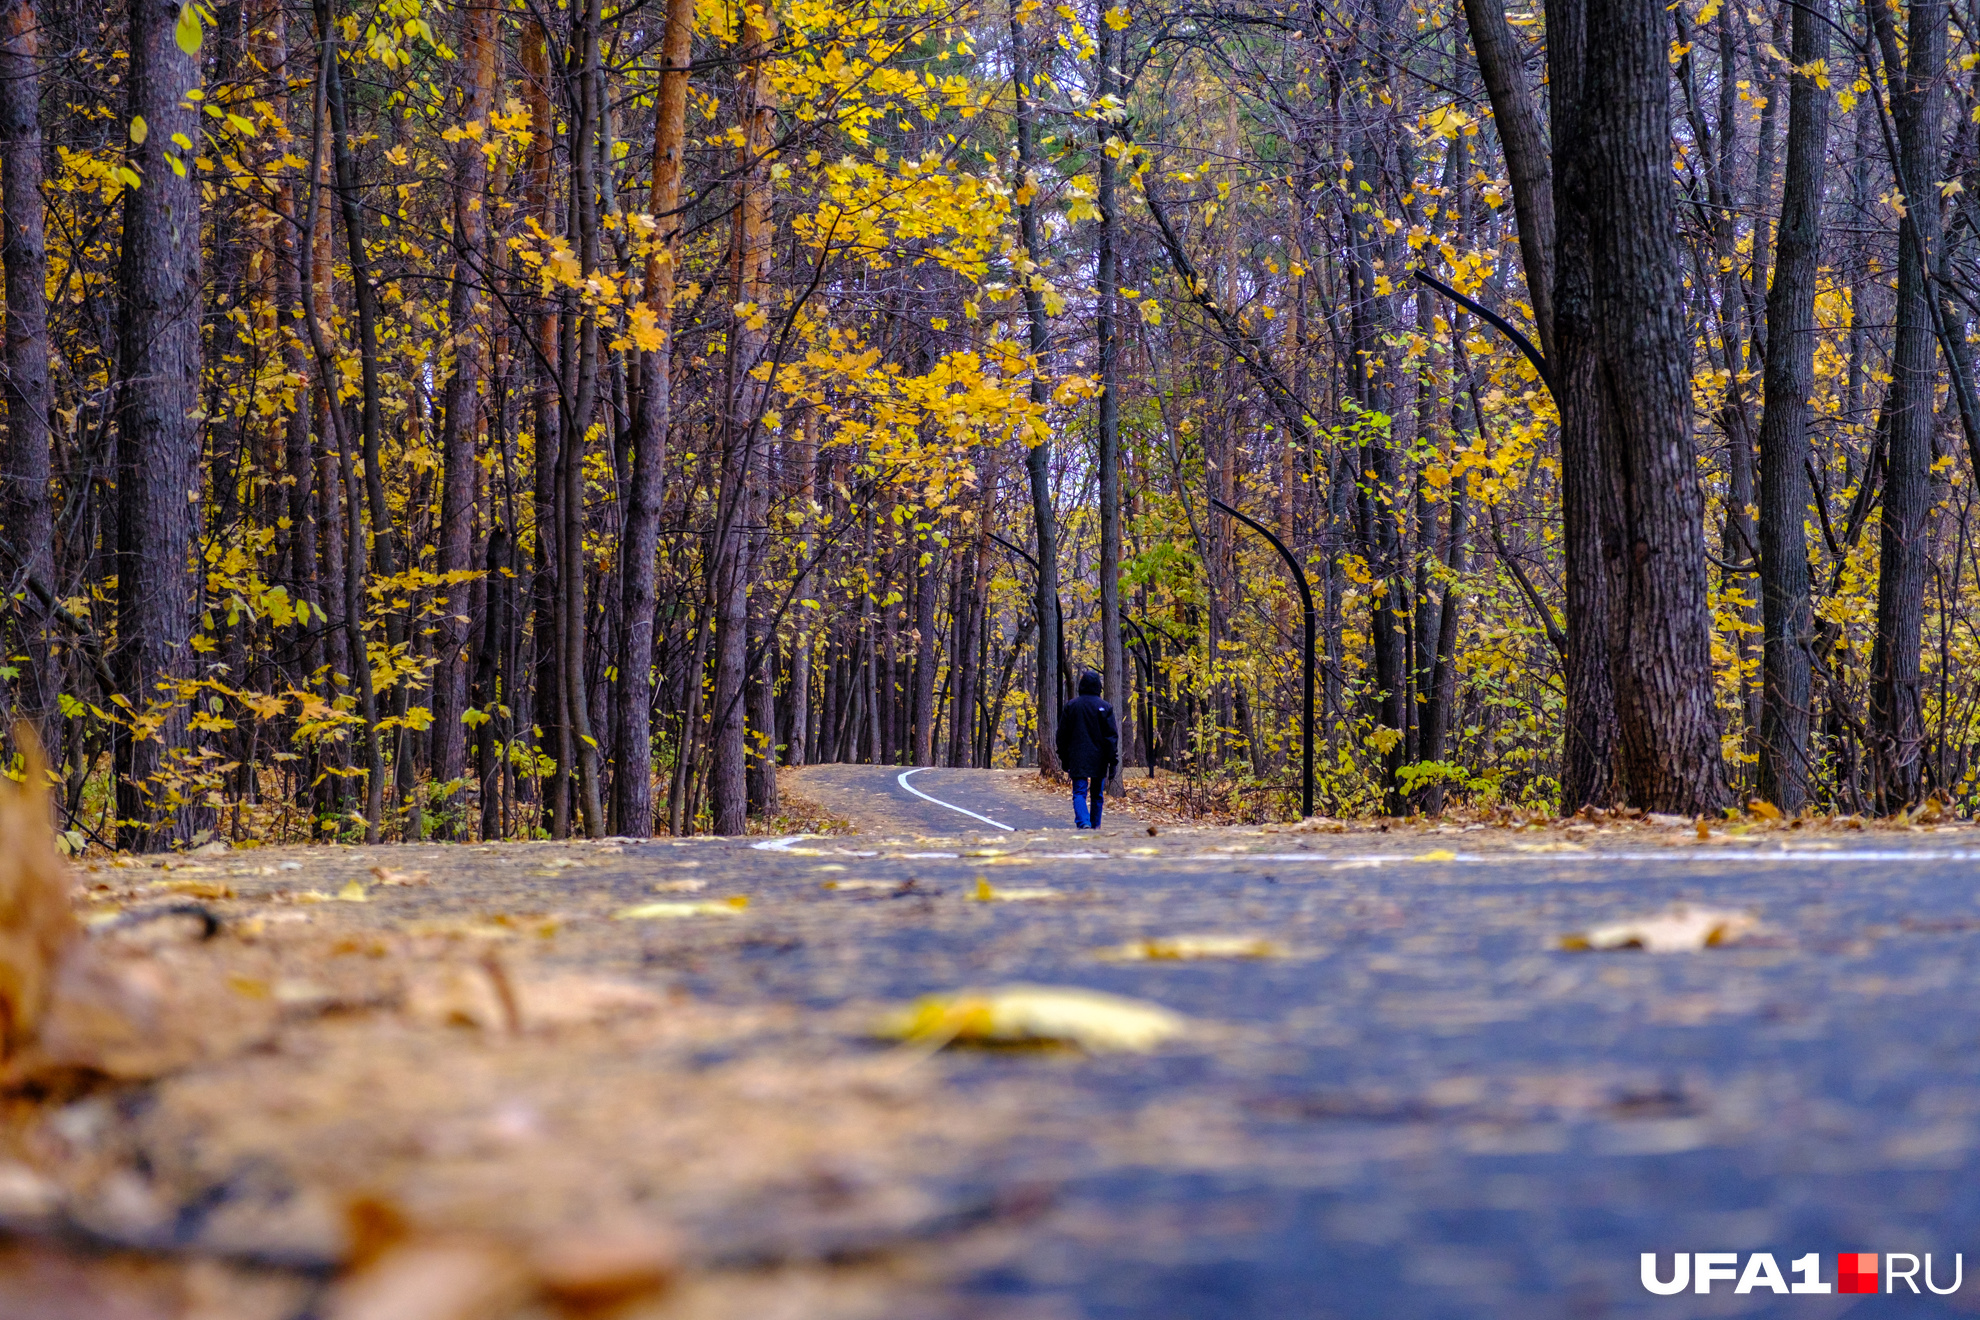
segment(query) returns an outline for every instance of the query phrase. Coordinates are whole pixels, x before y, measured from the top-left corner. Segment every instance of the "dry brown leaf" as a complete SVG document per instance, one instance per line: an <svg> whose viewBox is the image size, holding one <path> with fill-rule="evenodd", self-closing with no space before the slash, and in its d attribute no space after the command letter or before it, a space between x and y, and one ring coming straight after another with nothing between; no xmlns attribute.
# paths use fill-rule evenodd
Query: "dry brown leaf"
<svg viewBox="0 0 1980 1320"><path fill-rule="evenodd" d="M17 728L17 741L25 753L25 783L0 779L0 1060L14 1056L32 1037L48 1006L59 961L77 939L78 927L69 905L70 875L56 852L46 788L46 765L32 731L24 724Z"/></svg>
<svg viewBox="0 0 1980 1320"><path fill-rule="evenodd" d="M550 1300L582 1312L595 1312L665 1288L678 1269L679 1245L673 1234L653 1225L627 1224L568 1231L535 1245L529 1253L529 1266L542 1293Z"/></svg>
<svg viewBox="0 0 1980 1320"><path fill-rule="evenodd" d="M393 886L421 886L430 884L430 872L423 870L396 870L382 866L374 866L369 873L382 885Z"/></svg>
<svg viewBox="0 0 1980 1320"><path fill-rule="evenodd" d="M532 1291L527 1270L514 1253L493 1242L462 1240L406 1243L384 1251L374 1262L338 1283L324 1312L330 1320L499 1320L527 1301Z"/></svg>
<svg viewBox="0 0 1980 1320"><path fill-rule="evenodd" d="M61 964L36 1047L21 1062L37 1068L83 1069L122 1079L151 1078L204 1059L225 1057L268 1037L278 1025L282 1005L271 995L253 996L239 988L258 979L245 972L229 975L205 945L156 951L92 944L78 947Z"/></svg>

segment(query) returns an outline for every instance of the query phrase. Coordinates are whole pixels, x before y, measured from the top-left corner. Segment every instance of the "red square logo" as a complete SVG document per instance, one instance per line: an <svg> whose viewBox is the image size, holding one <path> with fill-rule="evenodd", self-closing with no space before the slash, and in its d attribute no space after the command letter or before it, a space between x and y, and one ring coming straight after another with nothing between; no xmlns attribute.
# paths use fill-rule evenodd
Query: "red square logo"
<svg viewBox="0 0 1980 1320"><path fill-rule="evenodd" d="M1874 1294L1880 1291L1880 1277L1877 1253L1840 1253L1837 1258L1838 1280L1837 1292L1842 1293Z"/></svg>

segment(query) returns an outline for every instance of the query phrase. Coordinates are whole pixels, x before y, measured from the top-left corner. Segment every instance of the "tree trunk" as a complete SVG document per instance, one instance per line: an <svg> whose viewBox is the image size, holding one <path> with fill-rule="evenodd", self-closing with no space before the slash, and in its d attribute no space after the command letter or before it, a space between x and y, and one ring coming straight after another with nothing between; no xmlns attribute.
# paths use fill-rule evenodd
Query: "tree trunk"
<svg viewBox="0 0 1980 1320"><path fill-rule="evenodd" d="M1826 155L1829 93L1808 76L1791 79L1786 174L1772 285L1768 299L1763 418L1760 433L1759 545L1764 622L1762 698L1757 785L1759 796L1792 815L1808 802L1810 786L1811 656L1813 625L1805 521L1811 496L1807 479L1809 398L1813 390L1813 356L1816 343L1815 298L1819 259L1822 181ZM1806 0L1794 10L1791 64L1801 68L1829 57L1828 0Z"/></svg>
<svg viewBox="0 0 1980 1320"><path fill-rule="evenodd" d="M1118 218L1116 153L1121 149L1113 110L1109 106L1098 121L1097 194L1100 227L1097 259L1096 350L1100 391L1097 421L1097 473L1099 512L1099 612L1103 689L1108 699L1130 713L1125 677L1120 601L1121 520L1121 478L1118 349L1115 318L1118 292ZM1104 20L1097 25L1098 87L1103 101L1118 94L1114 27ZM1131 741L1132 721L1124 731Z"/></svg>
<svg viewBox="0 0 1980 1320"><path fill-rule="evenodd" d="M565 436L560 462L563 485L561 537L564 632L560 659L580 815L588 838L604 837L598 750L587 697L586 648L586 572L583 552L586 439L594 417L599 369L599 334L595 310L587 307L565 319L576 341L575 389L566 391ZM572 150L573 225L579 241L580 274L588 280L598 268L600 249L595 140L603 112L599 94L601 0L588 0L580 28L579 124Z"/></svg>
<svg viewBox="0 0 1980 1320"><path fill-rule="evenodd" d="M477 438L484 366L480 331L488 252L485 204L488 170L481 143L485 134L463 138L456 146L453 217L455 256L448 311L448 331L453 343L454 368L445 385L442 442L443 483L437 566L442 576L474 569L474 499L479 472ZM432 753L433 778L443 785L464 780L466 773L464 715L467 709L468 664L464 653L473 621L461 606L468 593L465 583L446 583L439 588L448 598L436 621ZM473 5L463 8L461 119L485 127L494 105L496 45L495 12L489 5Z"/></svg>
<svg viewBox="0 0 1980 1320"><path fill-rule="evenodd" d="M751 537L746 526L753 510L760 422L767 386L753 374L767 352L767 278L770 255L769 204L770 88L766 62L775 33L773 18L752 11L745 57L749 63L739 104L738 199L731 244L733 290L739 310L731 322L715 547L710 570L715 607L716 660L712 692L710 789L716 835L745 834L748 810L748 748L745 685L748 678L749 600Z"/></svg>
<svg viewBox="0 0 1980 1320"><path fill-rule="evenodd" d="M677 282L683 145L694 12L693 0L669 0L661 56L662 68L656 120L650 210L659 234L645 268L642 302L653 318L652 348L641 350L638 362L641 393L632 436L633 469L623 536L622 642L616 698L618 762L612 784L618 833L645 838L652 830L652 655L657 603L656 558L662 503L662 478L670 423L673 303Z"/></svg>
<svg viewBox="0 0 1980 1320"><path fill-rule="evenodd" d="M49 370L41 132L39 115L38 18L32 0L14 0L0 19L0 167L1 222L0 257L5 273L5 331L6 491L0 495L6 534L16 560L11 572L36 578L51 596L60 594L55 567L51 420L54 399ZM63 724L57 700L61 663L50 647L51 612L42 604L40 594L30 586L23 595L28 607L16 613L27 663L15 685L17 717L33 725L49 765L61 765Z"/></svg>
<svg viewBox="0 0 1980 1320"><path fill-rule="evenodd" d="M148 129L128 155L143 184L125 192L120 275L118 505L118 680L137 712L158 700L157 683L192 678L196 671L191 645L200 581L191 559L201 513L200 430L192 415L199 406L201 301L200 189L193 161L202 130L200 116L182 94L201 80L198 60L185 54L173 37L179 6L170 0L133 0L129 13L129 107ZM119 845L153 851L195 833L204 811L185 806L164 820L150 801L157 775L185 744L186 715L175 692L165 698L162 723L153 735L120 742L119 815ZM175 133L195 143L191 151L174 144Z"/></svg>
<svg viewBox="0 0 1980 1320"><path fill-rule="evenodd" d="M1556 233L1554 192L1549 158L1515 39L1498 0L1465 0L1466 21L1491 103L1512 190L1523 267L1543 357L1556 361L1554 298ZM1549 60L1558 71L1561 62L1553 49L1556 33L1549 10ZM1560 109L1556 107L1556 150L1560 150ZM1578 67L1578 49L1571 58Z"/></svg>
<svg viewBox="0 0 1980 1320"><path fill-rule="evenodd" d="M1060 702L1057 531L1050 481L1050 441L1041 433L1027 438L1026 466L1036 538L1035 615L1037 620L1036 731L1039 770L1047 779L1062 775L1055 739ZM1025 38L1018 8L1013 4L1010 15L1012 78L1015 101L1015 130L1021 201L1018 210L1024 267L1022 279L1032 365L1029 400L1042 411L1051 397L1044 375L1049 347L1049 330L1042 291L1035 287L1038 254L1042 249L1035 202L1029 198L1038 185L1032 176L1034 163L1032 91L1027 68Z"/></svg>
<svg viewBox="0 0 1980 1320"><path fill-rule="evenodd" d="M556 314L546 309L536 317L533 419L535 429L532 501L536 552L533 602L535 659L535 723L554 764L544 796L542 823L556 839L567 838L571 827L572 751L562 683L560 491L557 479L561 429L557 414L556 383L561 366ZM524 183L525 205L547 234L559 228L551 196L555 129L549 94L550 71L547 34L540 22L523 23L522 56L532 135Z"/></svg>
<svg viewBox="0 0 1980 1320"><path fill-rule="evenodd" d="M913 673L913 739L910 758L915 766L935 765L935 736L939 715L936 699L936 674L938 663L936 624L937 593L946 576L946 551L931 534L919 547L910 546L916 553L916 640Z"/></svg>
<svg viewBox="0 0 1980 1320"><path fill-rule="evenodd" d="M1899 242L1895 339L1890 366L1888 466L1883 498L1876 629L1871 660L1870 718L1878 811L1889 814L1916 802L1922 791L1923 728L1920 656L1937 386L1937 351L1931 315L1928 264L1938 249L1940 221L1936 187L1941 173L1941 91L1949 11L1943 0L1916 0L1910 7L1907 37L1908 63L1901 68L1894 24L1888 12L1877 8L1874 18L1897 137L1899 159L1892 164L1905 202Z"/></svg>
<svg viewBox="0 0 1980 1320"><path fill-rule="evenodd" d="M1596 356L1590 240L1591 211L1607 204L1587 187L1593 152L1585 139L1589 0L1556 0L1547 10L1548 54L1554 149L1559 168L1554 171L1554 385L1560 421L1565 596L1565 719L1560 809L1566 814L1583 805L1610 806L1617 795L1614 765L1618 721L1609 658L1609 597L1603 555L1606 484L1602 469L1606 419Z"/></svg>
<svg viewBox="0 0 1980 1320"><path fill-rule="evenodd" d="M1654 0L1589 0L1588 48L1605 56L1589 62L1583 93L1582 188L1589 229L1596 370L1604 401L1602 469L1612 523L1604 527L1604 557L1610 601L1610 654L1624 786L1633 802L1651 811L1699 815L1714 812L1728 800L1714 710L1701 495L1690 423L1691 342L1684 319L1683 282L1669 156L1668 36L1664 8Z"/></svg>

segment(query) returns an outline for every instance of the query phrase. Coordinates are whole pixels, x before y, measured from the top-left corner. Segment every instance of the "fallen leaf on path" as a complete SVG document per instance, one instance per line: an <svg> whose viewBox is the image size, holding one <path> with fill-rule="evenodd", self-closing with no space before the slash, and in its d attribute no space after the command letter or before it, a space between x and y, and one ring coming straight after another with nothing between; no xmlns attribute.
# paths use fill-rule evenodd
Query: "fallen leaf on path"
<svg viewBox="0 0 1980 1320"><path fill-rule="evenodd" d="M985 878L980 877L971 896L977 902L996 902L1048 900L1064 897L1059 891L1042 887L1000 888L993 887Z"/></svg>
<svg viewBox="0 0 1980 1320"><path fill-rule="evenodd" d="M726 899L699 901L656 902L636 905L621 909L613 914L614 920L659 920L688 918L700 916L736 916L747 908L749 901L747 896L737 895Z"/></svg>
<svg viewBox="0 0 1980 1320"><path fill-rule="evenodd" d="M148 890L160 890L183 894L190 897L214 900L234 898L235 893L231 886L216 882L188 879L171 879L150 882L144 887Z"/></svg>
<svg viewBox="0 0 1980 1320"><path fill-rule="evenodd" d="M680 1250L677 1238L658 1226L633 1224L572 1230L531 1247L528 1263L544 1296L582 1314L596 1314L667 1286L678 1268Z"/></svg>
<svg viewBox="0 0 1980 1320"><path fill-rule="evenodd" d="M369 898L365 887L355 879L346 883L334 896L335 901L356 902L368 902Z"/></svg>
<svg viewBox="0 0 1980 1320"><path fill-rule="evenodd" d="M1532 844L1514 844L1513 848L1515 852L1540 854L1553 853L1576 853L1588 851L1584 845L1560 841Z"/></svg>
<svg viewBox="0 0 1980 1320"><path fill-rule="evenodd" d="M707 881L698 879L675 879L656 883L651 887L657 892L698 892L706 888Z"/></svg>
<svg viewBox="0 0 1980 1320"><path fill-rule="evenodd" d="M380 884L390 886L416 886L430 884L430 872L423 870L413 870L401 871L381 866L374 866L370 872Z"/></svg>
<svg viewBox="0 0 1980 1320"><path fill-rule="evenodd" d="M1094 1052L1146 1052L1182 1034L1189 1026L1185 1018L1159 1005L1086 989L1016 985L995 989L926 997L885 1017L875 1028L879 1036L938 1048L951 1044L1066 1044Z"/></svg>
<svg viewBox="0 0 1980 1320"><path fill-rule="evenodd" d="M1659 953L1693 951L1735 943L1755 930L1759 923L1750 913L1678 906L1659 914L1597 926L1582 934L1569 934L1559 942L1563 949L1582 951L1638 949Z"/></svg>
<svg viewBox="0 0 1980 1320"><path fill-rule="evenodd" d="M493 1320L510 1314L529 1300L532 1290L526 1269L515 1253L494 1243L466 1241L401 1244L386 1251L373 1263L337 1284L324 1311L330 1320Z"/></svg>
<svg viewBox="0 0 1980 1320"><path fill-rule="evenodd" d="M826 881L821 883L821 888L840 892L863 891L894 890L900 887L897 882L881 880L847 880L843 881Z"/></svg>
<svg viewBox="0 0 1980 1320"><path fill-rule="evenodd" d="M1283 956L1284 949L1272 941L1256 936L1204 935L1184 935L1172 937L1136 940L1098 952L1097 957L1114 961L1156 961L1234 958L1266 958Z"/></svg>
<svg viewBox="0 0 1980 1320"><path fill-rule="evenodd" d="M1454 851L1447 849L1435 849L1428 852L1416 855L1413 860L1420 862L1447 862L1457 860L1457 855Z"/></svg>

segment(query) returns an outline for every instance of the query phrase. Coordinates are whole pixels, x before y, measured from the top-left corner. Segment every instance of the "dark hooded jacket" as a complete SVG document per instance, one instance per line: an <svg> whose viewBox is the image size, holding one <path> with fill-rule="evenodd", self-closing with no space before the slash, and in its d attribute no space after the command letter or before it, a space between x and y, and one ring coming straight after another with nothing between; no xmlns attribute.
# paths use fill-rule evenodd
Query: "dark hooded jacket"
<svg viewBox="0 0 1980 1320"><path fill-rule="evenodd" d="M1099 673L1088 671L1080 679L1077 697L1062 707L1057 736L1057 748L1063 769L1071 777L1077 779L1104 778L1118 762L1119 734L1115 711L1101 696L1102 684Z"/></svg>

